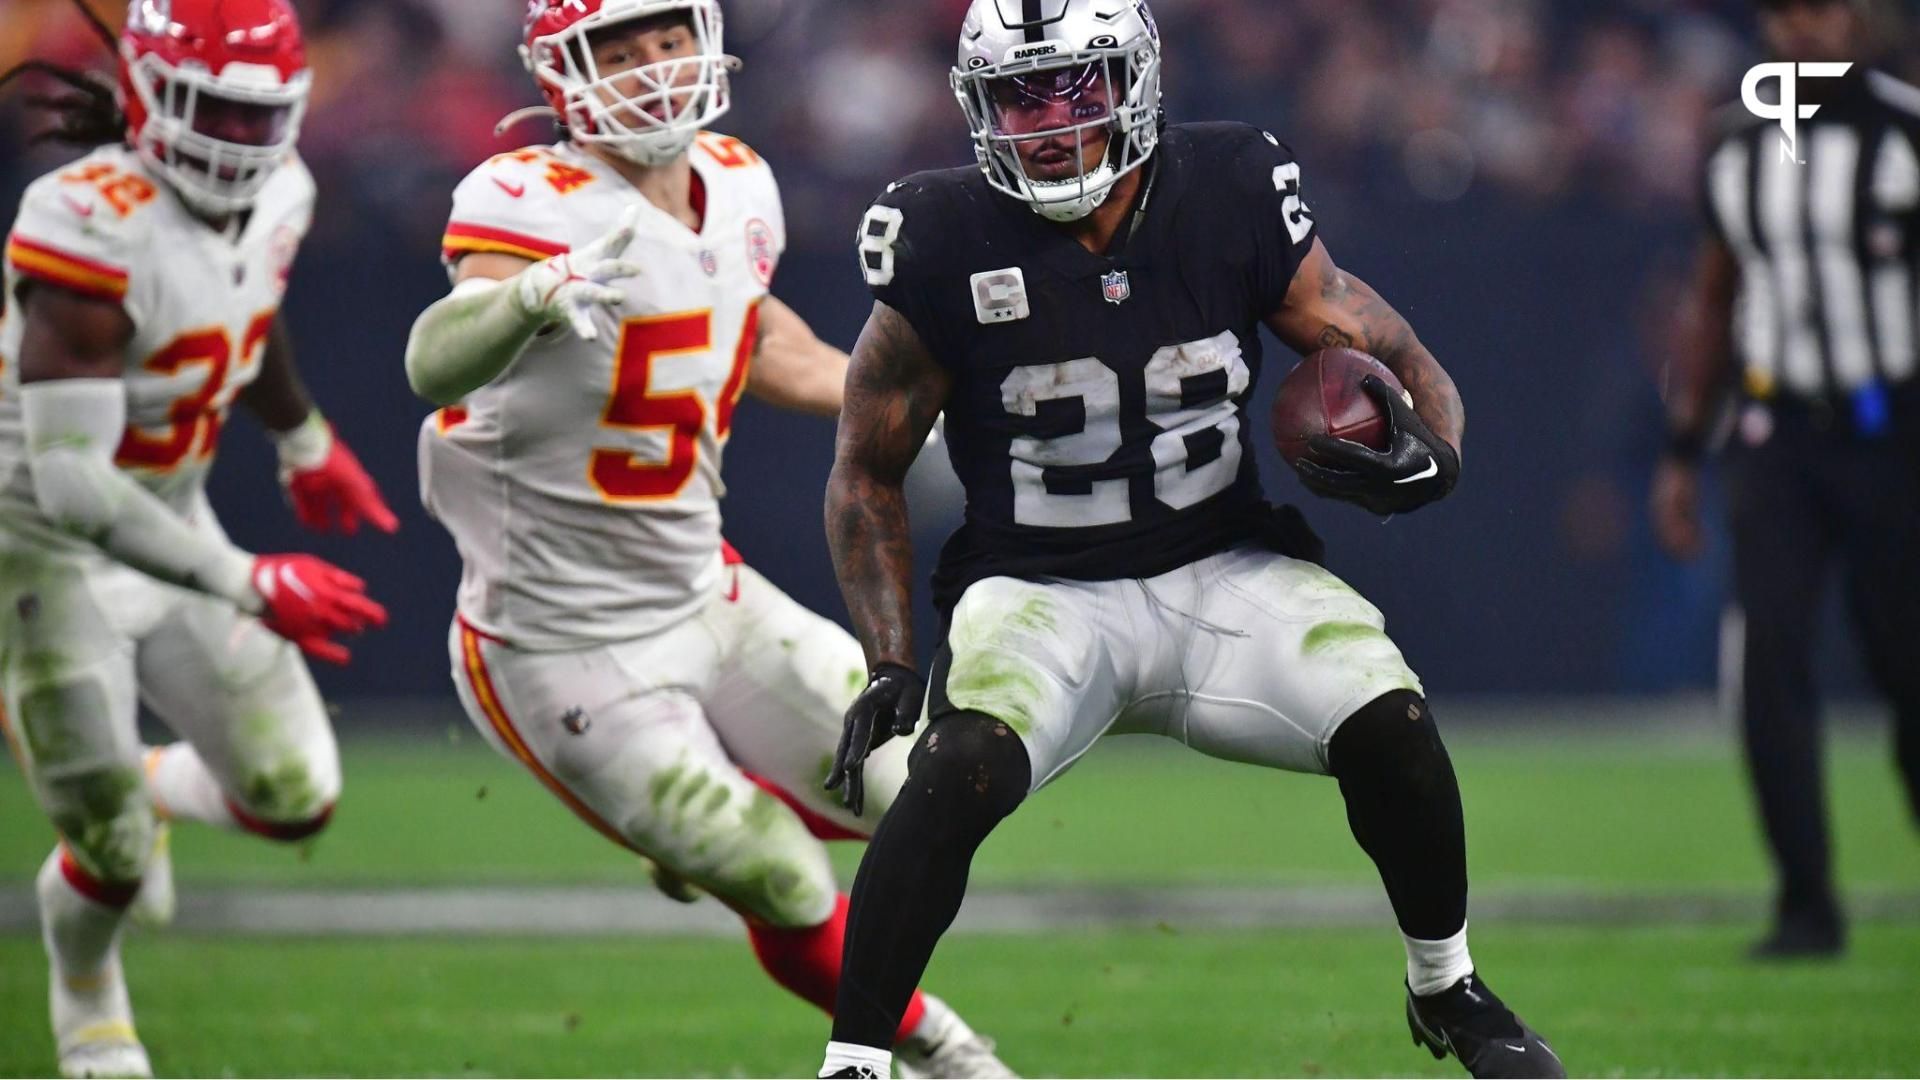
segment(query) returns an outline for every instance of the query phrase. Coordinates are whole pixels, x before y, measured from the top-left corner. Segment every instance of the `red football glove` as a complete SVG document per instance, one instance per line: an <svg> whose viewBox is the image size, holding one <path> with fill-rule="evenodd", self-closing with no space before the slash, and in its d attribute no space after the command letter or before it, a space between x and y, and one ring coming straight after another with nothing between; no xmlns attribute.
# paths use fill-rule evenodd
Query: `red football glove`
<svg viewBox="0 0 1920 1080"><path fill-rule="evenodd" d="M314 556L302 554L258 555L253 566L252 585L266 605L260 617L269 630L291 641L312 658L343 665L350 659L349 649L332 638L336 635L358 633L370 627L384 627L388 621L385 608L365 595L365 581Z"/></svg>
<svg viewBox="0 0 1920 1080"><path fill-rule="evenodd" d="M353 452L335 435L321 464L309 468L289 467L282 470L282 478L298 519L303 526L318 532L340 531L350 535L355 533L363 520L385 533L394 533L398 527L397 519Z"/></svg>

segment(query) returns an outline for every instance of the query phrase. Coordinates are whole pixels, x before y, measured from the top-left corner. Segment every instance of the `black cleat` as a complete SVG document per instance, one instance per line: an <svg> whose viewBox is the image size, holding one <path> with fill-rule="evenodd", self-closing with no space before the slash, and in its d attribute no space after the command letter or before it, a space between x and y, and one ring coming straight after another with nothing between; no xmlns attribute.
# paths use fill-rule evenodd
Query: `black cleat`
<svg viewBox="0 0 1920 1080"><path fill-rule="evenodd" d="M1783 920L1768 936L1749 947L1748 955L1750 959L1764 961L1787 960L1812 960L1837 958L1845 951L1845 933L1836 920Z"/></svg>
<svg viewBox="0 0 1920 1080"><path fill-rule="evenodd" d="M1541 1036L1526 1025L1474 974L1469 974L1440 993L1417 997L1408 989L1406 1016L1415 1044L1425 1046L1437 1060L1452 1052L1475 1078L1566 1078L1564 1063Z"/></svg>
<svg viewBox="0 0 1920 1080"><path fill-rule="evenodd" d="M869 1067L861 1065L848 1065L826 1076L831 1080L885 1080L880 1073Z"/></svg>

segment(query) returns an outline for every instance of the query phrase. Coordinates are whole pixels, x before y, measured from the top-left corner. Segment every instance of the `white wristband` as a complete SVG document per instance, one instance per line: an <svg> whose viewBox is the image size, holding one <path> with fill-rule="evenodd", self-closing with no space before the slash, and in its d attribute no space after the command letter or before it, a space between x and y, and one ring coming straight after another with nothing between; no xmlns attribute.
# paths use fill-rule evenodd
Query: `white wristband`
<svg viewBox="0 0 1920 1080"><path fill-rule="evenodd" d="M319 410L315 407L304 421L289 431L272 433L271 437L277 448L282 482L292 473L322 467L331 454L334 440L330 426Z"/></svg>

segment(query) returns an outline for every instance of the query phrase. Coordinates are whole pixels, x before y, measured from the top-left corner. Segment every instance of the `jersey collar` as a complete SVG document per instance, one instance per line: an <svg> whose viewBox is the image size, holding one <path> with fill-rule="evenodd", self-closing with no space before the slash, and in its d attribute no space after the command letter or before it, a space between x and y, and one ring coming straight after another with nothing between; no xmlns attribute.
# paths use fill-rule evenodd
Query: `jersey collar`
<svg viewBox="0 0 1920 1080"><path fill-rule="evenodd" d="M1105 254L1091 253L1076 240L1017 201L1004 196L995 196L1001 211L1014 221L1014 228L1035 236L1033 262L1068 280L1096 277L1117 269L1141 267L1145 252L1157 249L1156 239L1163 233L1175 199L1180 165L1175 155L1168 154L1168 140L1163 138L1159 147L1142 167L1145 172L1136 204Z"/></svg>

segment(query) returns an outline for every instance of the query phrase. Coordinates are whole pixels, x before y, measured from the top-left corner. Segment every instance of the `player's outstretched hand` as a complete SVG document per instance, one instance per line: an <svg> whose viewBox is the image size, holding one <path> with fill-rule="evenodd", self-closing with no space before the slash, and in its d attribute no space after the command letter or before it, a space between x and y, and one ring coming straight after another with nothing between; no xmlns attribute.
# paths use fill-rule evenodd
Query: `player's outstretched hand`
<svg viewBox="0 0 1920 1080"><path fill-rule="evenodd" d="M842 734L834 761L824 784L828 791L844 787L842 802L857 817L864 809L863 764L869 753L895 735L910 736L918 721L927 686L914 669L895 663L880 663L870 672L868 684L845 714Z"/></svg>
<svg viewBox="0 0 1920 1080"><path fill-rule="evenodd" d="M396 533L399 523L378 488L349 447L330 431L325 455L316 466L306 467L282 459L281 479L299 521L304 527L317 532L337 531L350 535L355 534L363 521L384 533Z"/></svg>
<svg viewBox="0 0 1920 1080"><path fill-rule="evenodd" d="M267 628L297 645L305 654L330 663L345 664L350 658L349 650L334 637L387 625L387 610L366 595L364 580L314 556L299 553L256 556L251 583L266 607L260 617Z"/></svg>
<svg viewBox="0 0 1920 1080"><path fill-rule="evenodd" d="M609 283L638 275L642 267L622 257L636 234L640 207L630 205L611 232L583 247L530 266L517 276L515 298L521 309L550 323L566 321L581 340L594 340L599 336L591 318L596 308L620 306L625 300L625 292Z"/></svg>
<svg viewBox="0 0 1920 1080"><path fill-rule="evenodd" d="M1409 401L1375 375L1364 378L1362 385L1389 420L1389 447L1382 452L1354 441L1322 434L1309 439L1310 458L1303 457L1295 466L1306 486L1317 494L1352 502L1380 515L1409 512L1446 496L1457 482L1460 464L1456 450L1433 432Z"/></svg>

